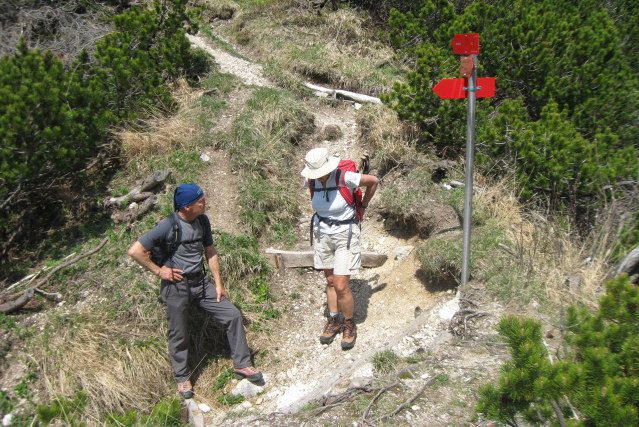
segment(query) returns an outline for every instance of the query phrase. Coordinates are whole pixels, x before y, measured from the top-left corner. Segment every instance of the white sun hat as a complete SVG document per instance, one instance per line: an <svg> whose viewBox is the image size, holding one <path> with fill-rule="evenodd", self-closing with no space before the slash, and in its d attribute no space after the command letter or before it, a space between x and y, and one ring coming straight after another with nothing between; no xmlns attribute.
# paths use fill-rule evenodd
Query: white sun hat
<svg viewBox="0 0 639 427"><path fill-rule="evenodd" d="M302 170L301 175L308 179L316 179L328 174L337 168L340 160L339 157L330 155L327 149L322 147L311 149L305 156L305 168Z"/></svg>

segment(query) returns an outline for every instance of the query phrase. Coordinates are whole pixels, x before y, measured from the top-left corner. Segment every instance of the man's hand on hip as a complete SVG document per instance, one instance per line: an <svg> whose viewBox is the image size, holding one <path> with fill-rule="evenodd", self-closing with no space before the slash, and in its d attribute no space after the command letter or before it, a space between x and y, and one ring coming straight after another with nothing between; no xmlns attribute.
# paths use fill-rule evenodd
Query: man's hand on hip
<svg viewBox="0 0 639 427"><path fill-rule="evenodd" d="M161 279L173 282L177 282L182 280L182 270L168 267L163 265L159 270L158 275Z"/></svg>

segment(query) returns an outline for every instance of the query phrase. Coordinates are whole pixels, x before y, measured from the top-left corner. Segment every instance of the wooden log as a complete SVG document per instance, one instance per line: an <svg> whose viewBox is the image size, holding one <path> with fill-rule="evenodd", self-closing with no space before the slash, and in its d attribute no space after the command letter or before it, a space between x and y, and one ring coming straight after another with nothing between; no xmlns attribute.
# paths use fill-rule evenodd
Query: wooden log
<svg viewBox="0 0 639 427"><path fill-rule="evenodd" d="M112 219L113 219L115 223L119 223L132 222L136 220L152 209L157 204L158 200L157 196L153 195L145 200L138 206L123 212L117 212L112 215Z"/></svg>
<svg viewBox="0 0 639 427"><path fill-rule="evenodd" d="M140 192L150 191L157 187L161 185L167 180L171 173L170 171L166 170L159 170L146 177L139 186Z"/></svg>
<svg viewBox="0 0 639 427"><path fill-rule="evenodd" d="M623 260L619 264L616 269L614 275L625 273L632 277L634 275L639 274L639 246L637 246L625 256Z"/></svg>
<svg viewBox="0 0 639 427"><path fill-rule="evenodd" d="M300 251L285 251L272 248L268 248L265 252L271 263L274 267L279 269L286 268L290 268L313 267L313 259L314 253L312 250ZM362 267L369 268L374 267L378 267L384 264L388 257L386 254L381 254L370 252L362 252Z"/></svg>
<svg viewBox="0 0 639 427"><path fill-rule="evenodd" d="M34 296L35 292L33 288L29 288L23 292L18 298L12 301L7 302L3 304L0 304L0 313L7 314L11 313L21 308L29 302Z"/></svg>
<svg viewBox="0 0 639 427"><path fill-rule="evenodd" d="M105 207L118 206L124 203L133 202L140 202L145 200L154 194L154 190L156 190L164 184L171 174L171 171L162 170L158 170L144 178L138 187L133 188L128 194L117 197L110 197L104 202Z"/></svg>

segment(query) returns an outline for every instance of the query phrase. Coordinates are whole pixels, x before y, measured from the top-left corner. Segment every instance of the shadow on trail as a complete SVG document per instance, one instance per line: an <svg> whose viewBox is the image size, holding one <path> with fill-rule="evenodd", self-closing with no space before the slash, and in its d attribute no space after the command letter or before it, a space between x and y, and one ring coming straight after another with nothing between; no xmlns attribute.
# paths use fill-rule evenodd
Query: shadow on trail
<svg viewBox="0 0 639 427"><path fill-rule="evenodd" d="M218 326L211 316L198 307L192 305L189 309L189 335L190 339L189 344L189 368L192 372L191 379L192 383L195 383L204 370L212 363L222 358L230 358L230 350L225 332L220 326Z"/></svg>
<svg viewBox="0 0 639 427"><path fill-rule="evenodd" d="M460 274L459 269L453 266L446 266L448 267L440 271L432 271L421 268L416 271L415 275L429 293L435 293L450 290L455 290L459 285L459 279Z"/></svg>
<svg viewBox="0 0 639 427"><path fill-rule="evenodd" d="M350 279L350 286L354 301L354 320L356 324L362 324L367 318L370 299L373 294L382 290L387 286L387 283L376 284L379 276L377 275L368 280L360 279ZM328 319L329 312L325 302L324 316Z"/></svg>

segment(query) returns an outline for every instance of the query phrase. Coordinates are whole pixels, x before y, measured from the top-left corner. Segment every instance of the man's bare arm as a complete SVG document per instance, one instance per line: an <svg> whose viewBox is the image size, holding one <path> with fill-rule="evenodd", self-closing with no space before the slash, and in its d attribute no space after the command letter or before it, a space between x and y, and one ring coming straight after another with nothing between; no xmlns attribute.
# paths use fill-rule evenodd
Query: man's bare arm
<svg viewBox="0 0 639 427"><path fill-rule="evenodd" d="M372 175L362 174L360 180L359 186L366 188L365 193L362 200L362 208L365 209L367 208L369 203L376 191L379 181L377 177Z"/></svg>
<svg viewBox="0 0 639 427"><path fill-rule="evenodd" d="M173 281L178 281L182 280L182 270L172 268L164 266L159 266L152 261L149 253L139 241L135 241L128 250L128 255L139 264L157 276L164 280Z"/></svg>
<svg viewBox="0 0 639 427"><path fill-rule="evenodd" d="M204 252L208 262L209 268L213 277L213 279L216 285L217 300L220 301L220 299L225 297L228 298L228 292L225 288L221 278L220 269L219 256L213 245L211 245L204 248Z"/></svg>

